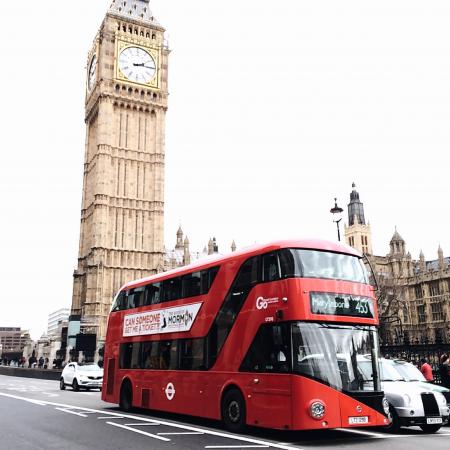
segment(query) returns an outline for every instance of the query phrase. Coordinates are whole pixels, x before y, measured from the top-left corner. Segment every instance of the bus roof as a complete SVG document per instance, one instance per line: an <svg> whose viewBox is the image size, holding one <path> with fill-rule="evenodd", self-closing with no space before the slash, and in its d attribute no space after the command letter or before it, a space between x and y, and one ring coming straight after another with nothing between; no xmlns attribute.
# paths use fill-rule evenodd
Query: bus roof
<svg viewBox="0 0 450 450"><path fill-rule="evenodd" d="M243 248L235 252L222 256L213 255L200 259L189 265L178 268L140 279L131 281L125 284L120 290L141 286L149 283L161 281L172 277L186 274L197 270L201 270L216 266L228 261L245 256L249 257L286 248L295 248L317 250L348 254L353 256L362 257L360 253L348 245L330 241L315 239L305 239L303 240L283 240L275 241L265 244L255 245Z"/></svg>

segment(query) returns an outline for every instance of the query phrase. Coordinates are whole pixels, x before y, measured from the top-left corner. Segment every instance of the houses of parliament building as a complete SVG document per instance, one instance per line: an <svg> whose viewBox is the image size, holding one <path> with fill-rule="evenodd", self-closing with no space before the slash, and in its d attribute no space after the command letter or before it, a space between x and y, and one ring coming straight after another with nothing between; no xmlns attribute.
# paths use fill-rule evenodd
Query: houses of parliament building
<svg viewBox="0 0 450 450"><path fill-rule="evenodd" d="M406 243L396 229L389 243L389 252L386 256L373 255L370 223L366 223L363 204L354 184L348 207L348 223L345 227L345 242L366 255L374 272L378 287L378 301L381 326L380 334L383 344L405 344L450 343L450 258L445 258L441 246L437 250L437 259L426 259L422 251L418 260L414 260L407 250Z"/></svg>

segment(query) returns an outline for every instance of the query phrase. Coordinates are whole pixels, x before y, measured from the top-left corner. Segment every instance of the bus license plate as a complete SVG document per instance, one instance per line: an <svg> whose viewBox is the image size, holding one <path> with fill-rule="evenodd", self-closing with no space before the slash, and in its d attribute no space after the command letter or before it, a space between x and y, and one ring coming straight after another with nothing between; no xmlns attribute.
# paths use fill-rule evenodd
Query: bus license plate
<svg viewBox="0 0 450 450"><path fill-rule="evenodd" d="M364 416L360 417L349 417L349 424L367 424L369 421L367 416Z"/></svg>
<svg viewBox="0 0 450 450"><path fill-rule="evenodd" d="M427 424L441 424L443 423L442 418L427 418Z"/></svg>

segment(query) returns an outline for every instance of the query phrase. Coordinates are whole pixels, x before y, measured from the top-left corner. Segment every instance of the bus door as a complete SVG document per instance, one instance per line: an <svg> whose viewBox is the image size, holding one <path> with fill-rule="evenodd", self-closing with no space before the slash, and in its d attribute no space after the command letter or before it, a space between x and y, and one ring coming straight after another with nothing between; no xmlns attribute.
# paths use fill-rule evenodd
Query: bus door
<svg viewBox="0 0 450 450"><path fill-rule="evenodd" d="M291 381L290 368L291 364L290 351L289 324L266 324L261 326L251 346L241 367L242 372L252 372L246 378L246 385L250 398L247 394L247 421L249 425L267 426L290 429L292 424L291 413Z"/></svg>

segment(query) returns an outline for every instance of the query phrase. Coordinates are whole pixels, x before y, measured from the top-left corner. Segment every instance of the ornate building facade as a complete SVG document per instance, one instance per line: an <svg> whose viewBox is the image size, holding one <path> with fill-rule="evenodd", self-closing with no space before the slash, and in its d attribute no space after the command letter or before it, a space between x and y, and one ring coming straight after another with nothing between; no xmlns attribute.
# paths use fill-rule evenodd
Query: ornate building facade
<svg viewBox="0 0 450 450"><path fill-rule="evenodd" d="M148 0L113 0L88 55L85 111L86 139L78 266L74 274L73 298L69 326L69 338L80 332L97 336L97 348L102 344L106 333L107 319L113 296L125 281L150 275L163 270L164 258L163 230L164 208L165 124L168 99L168 49L164 39L164 29L153 16Z"/></svg>
<svg viewBox="0 0 450 450"><path fill-rule="evenodd" d="M366 255L374 271L378 285L378 302L381 325L381 340L386 344L409 343L413 344L432 343L450 343L450 258L445 258L441 246L437 251L437 259L426 260L422 250L418 260L413 260L411 254L407 250L405 241L396 229L389 244L389 253L384 256L374 255L372 251L370 228L365 227L364 207L353 184L350 203L348 207L349 223L345 228L346 243L350 245ZM355 219L350 222L350 216Z"/></svg>
<svg viewBox="0 0 450 450"><path fill-rule="evenodd" d="M210 238L208 243L201 252L192 252L190 249L190 243L188 237L184 235L181 225L176 233L176 243L173 249L165 251L164 260L164 271L172 270L173 269L184 266L211 255L219 254L219 248L217 244L216 238ZM235 252L237 247L234 240L231 245L231 252Z"/></svg>

